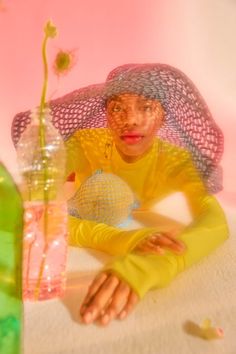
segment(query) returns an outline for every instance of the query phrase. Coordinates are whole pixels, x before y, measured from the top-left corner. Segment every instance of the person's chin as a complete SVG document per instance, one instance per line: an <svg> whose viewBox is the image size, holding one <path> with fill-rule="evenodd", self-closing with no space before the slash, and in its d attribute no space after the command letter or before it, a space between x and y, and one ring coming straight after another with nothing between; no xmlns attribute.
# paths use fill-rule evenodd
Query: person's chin
<svg viewBox="0 0 236 354"><path fill-rule="evenodd" d="M126 146L119 150L123 153L121 154L125 156L129 159L137 160L143 156L149 149L141 146L137 145Z"/></svg>

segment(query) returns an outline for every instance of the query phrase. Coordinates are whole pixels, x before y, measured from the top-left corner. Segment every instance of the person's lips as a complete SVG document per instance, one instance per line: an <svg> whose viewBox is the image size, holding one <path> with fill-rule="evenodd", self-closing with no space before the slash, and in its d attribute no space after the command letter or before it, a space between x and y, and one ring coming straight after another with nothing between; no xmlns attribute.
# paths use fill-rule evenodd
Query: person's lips
<svg viewBox="0 0 236 354"><path fill-rule="evenodd" d="M136 132L129 132L131 133L126 133L121 135L121 140L125 142L125 143L130 145L139 143L144 137L145 136L141 134Z"/></svg>

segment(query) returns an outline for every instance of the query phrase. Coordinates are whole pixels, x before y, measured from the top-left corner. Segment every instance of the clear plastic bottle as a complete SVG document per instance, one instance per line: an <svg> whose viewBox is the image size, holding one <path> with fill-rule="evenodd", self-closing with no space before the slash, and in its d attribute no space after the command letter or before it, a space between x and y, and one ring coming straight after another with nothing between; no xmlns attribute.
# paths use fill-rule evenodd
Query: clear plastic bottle
<svg viewBox="0 0 236 354"><path fill-rule="evenodd" d="M63 186L65 174L65 149L63 141L59 133L51 122L49 109L44 112L41 125L37 110L32 112L31 117L31 122L22 135L17 146L18 161L22 179L21 185L25 211L24 228L23 267L23 296L25 300L43 300L62 296L64 292L66 279L67 231L67 204L63 194Z"/></svg>
<svg viewBox="0 0 236 354"><path fill-rule="evenodd" d="M0 353L9 354L19 354L21 350L22 316L22 288L21 284L22 276L22 244L23 222L23 206L19 191L10 175L4 166L0 162Z"/></svg>

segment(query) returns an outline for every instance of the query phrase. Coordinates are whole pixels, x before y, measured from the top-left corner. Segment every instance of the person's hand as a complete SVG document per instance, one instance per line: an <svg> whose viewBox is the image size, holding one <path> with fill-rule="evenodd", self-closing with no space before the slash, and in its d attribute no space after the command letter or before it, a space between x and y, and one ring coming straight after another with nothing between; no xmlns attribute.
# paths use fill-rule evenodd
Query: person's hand
<svg viewBox="0 0 236 354"><path fill-rule="evenodd" d="M80 312L81 318L83 323L88 324L92 323L96 321L103 325L107 325L112 319L119 319L121 320L127 317L132 311L139 300L138 296L131 288L128 283L120 279L117 274L102 272L95 278L89 288L81 307Z"/></svg>
<svg viewBox="0 0 236 354"><path fill-rule="evenodd" d="M179 255L183 253L186 249L186 247L184 243L176 238L174 233L168 232L163 232L161 233L155 233L149 236L143 240L139 242L137 246L135 247L134 251L138 251L144 253L151 253L163 255L165 253L165 249L168 249Z"/></svg>

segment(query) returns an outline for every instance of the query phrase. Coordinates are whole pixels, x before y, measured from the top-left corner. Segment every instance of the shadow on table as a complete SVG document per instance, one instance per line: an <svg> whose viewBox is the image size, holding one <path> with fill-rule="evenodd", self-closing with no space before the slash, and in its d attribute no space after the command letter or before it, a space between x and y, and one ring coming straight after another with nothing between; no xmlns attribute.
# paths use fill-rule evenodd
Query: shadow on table
<svg viewBox="0 0 236 354"><path fill-rule="evenodd" d="M63 305L67 308L70 314L73 321L78 322L80 321L79 310L82 302L87 292L89 286L92 281L103 265L109 261L112 257L101 252L89 249L85 249L89 256L91 256L97 260L98 262L96 269L85 271L76 271L67 273L67 282L65 295L61 301Z"/></svg>
<svg viewBox="0 0 236 354"><path fill-rule="evenodd" d="M67 286L65 294L62 300L61 300L63 305L67 308L73 321L78 322L80 321L79 310L82 302L86 293L88 287L92 279L95 275L96 274L94 271L88 272L82 272L78 271L78 272L69 273L68 275L67 282Z"/></svg>

